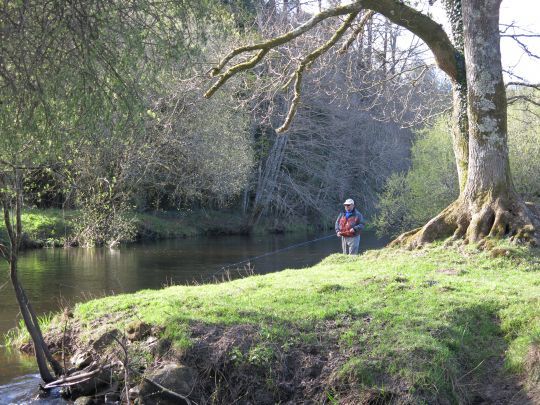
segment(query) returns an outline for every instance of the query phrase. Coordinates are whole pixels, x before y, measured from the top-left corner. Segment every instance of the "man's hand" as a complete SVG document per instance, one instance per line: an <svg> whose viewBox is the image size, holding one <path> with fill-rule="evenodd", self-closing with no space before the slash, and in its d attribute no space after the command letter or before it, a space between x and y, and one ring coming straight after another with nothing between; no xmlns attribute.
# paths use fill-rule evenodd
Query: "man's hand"
<svg viewBox="0 0 540 405"><path fill-rule="evenodd" d="M341 237L341 235L342 237L341 232L337 232L337 237Z"/></svg>

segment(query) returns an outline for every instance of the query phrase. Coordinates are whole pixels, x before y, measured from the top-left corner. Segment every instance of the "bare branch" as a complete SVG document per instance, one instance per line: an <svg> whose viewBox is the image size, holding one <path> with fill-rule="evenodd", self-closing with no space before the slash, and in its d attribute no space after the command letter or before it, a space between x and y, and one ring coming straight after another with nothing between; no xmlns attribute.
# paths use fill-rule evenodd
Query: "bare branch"
<svg viewBox="0 0 540 405"><path fill-rule="evenodd" d="M521 37L530 38L540 38L540 34L502 34L499 36L504 37L508 37L517 38Z"/></svg>
<svg viewBox="0 0 540 405"><path fill-rule="evenodd" d="M212 77L219 74L230 60L241 54L259 50L256 55L247 61L234 65L221 75L219 79L203 96L207 98L211 97L230 77L239 72L247 70L254 66L272 49L291 41L311 29L322 21L328 18L355 12L358 13L360 9L360 4L354 3L350 5L342 6L323 11L315 15L308 21L294 29L282 35L264 42L237 48L232 51L222 59L218 65L210 71Z"/></svg>
<svg viewBox="0 0 540 405"><path fill-rule="evenodd" d="M530 50L527 44L524 43L518 39L518 35L506 35L506 37L508 37L514 40L520 47L528 56L536 59L540 59L540 56Z"/></svg>
<svg viewBox="0 0 540 405"><path fill-rule="evenodd" d="M8 247L1 243L0 244L0 253L3 258L7 261L9 262L10 251L9 251Z"/></svg>
<svg viewBox="0 0 540 405"><path fill-rule="evenodd" d="M510 70L506 69L502 69L504 70L502 71L510 76L515 78L521 81L522 82L526 82L527 80L523 77L518 75Z"/></svg>
<svg viewBox="0 0 540 405"><path fill-rule="evenodd" d="M535 105L540 107L540 102L537 101L529 96L521 95L516 95L518 96L514 96L508 97L507 102L509 105L514 103L518 101L524 101Z"/></svg>
<svg viewBox="0 0 540 405"><path fill-rule="evenodd" d="M212 76L217 75L231 59L240 54L257 50L274 48L289 42L299 36L308 31L322 21L328 18L360 11L360 4L354 3L349 5L333 8L317 13L309 20L292 30L282 35L264 42L237 48L224 57L218 65L211 72Z"/></svg>
<svg viewBox="0 0 540 405"><path fill-rule="evenodd" d="M276 129L276 132L281 133L288 129L295 114L301 97L301 83L303 74L306 68L307 68L319 57L337 43L337 41L341 38L357 16L359 12L358 11L350 14L348 17L328 41L304 58L294 73L295 78L294 91L294 96L284 122L280 127Z"/></svg>
<svg viewBox="0 0 540 405"><path fill-rule="evenodd" d="M357 27L340 49L339 52L342 53L346 52L354 41L361 35L364 29L366 24L371 17L375 14L372 10L369 10L361 19Z"/></svg>
<svg viewBox="0 0 540 405"><path fill-rule="evenodd" d="M518 82L513 81L515 82L509 82L505 84L506 87L513 86L527 87L531 88L538 89L540 90L540 83L535 83L537 84L532 83Z"/></svg>

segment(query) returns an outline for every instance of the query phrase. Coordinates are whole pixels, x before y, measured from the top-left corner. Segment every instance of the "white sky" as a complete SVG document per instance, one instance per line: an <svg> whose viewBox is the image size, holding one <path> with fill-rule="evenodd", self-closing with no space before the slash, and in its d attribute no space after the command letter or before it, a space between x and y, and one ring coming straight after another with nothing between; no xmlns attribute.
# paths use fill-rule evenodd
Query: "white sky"
<svg viewBox="0 0 540 405"><path fill-rule="evenodd" d="M526 31L529 33L540 34L540 0L503 0L501 7L500 23L509 24L513 22L520 27L521 31ZM527 56L515 42L509 38L501 38L501 48L503 67L523 77L532 83L540 83L540 59ZM540 37L538 38L522 38L522 41L528 45L531 51L540 57Z"/></svg>
<svg viewBox="0 0 540 405"><path fill-rule="evenodd" d="M513 33L530 34L540 34L540 0L503 0L500 11L500 24L509 24L514 23L516 27L520 27ZM509 38L502 37L501 40L501 49L503 69L508 70L521 77L530 83L540 83L540 59L528 56L525 53L515 41ZM439 22L446 26L446 19L442 10L441 0L438 0L429 10ZM540 37L536 38L520 38L529 48L531 52L540 57ZM313 12L317 11L317 1L311 0L305 0L305 4L304 8ZM518 79L505 75L507 81L517 81ZM342 4L350 3L352 0L342 0ZM328 3L323 0L323 5ZM424 8L424 12L428 11Z"/></svg>

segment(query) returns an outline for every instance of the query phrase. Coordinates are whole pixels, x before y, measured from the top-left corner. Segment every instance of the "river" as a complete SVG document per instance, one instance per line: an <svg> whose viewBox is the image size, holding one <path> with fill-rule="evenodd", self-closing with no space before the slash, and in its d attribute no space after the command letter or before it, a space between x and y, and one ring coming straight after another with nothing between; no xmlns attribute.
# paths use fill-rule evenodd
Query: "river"
<svg viewBox="0 0 540 405"><path fill-rule="evenodd" d="M231 267L260 274L278 271L287 268L301 268L315 264L328 255L340 251L340 242L335 236L310 243L303 243L326 235L284 235L205 237L159 241L150 243L133 244L112 250L107 248L85 249L80 248L62 249L45 249L26 251L19 259L20 278L38 315L56 312L67 306L107 295L133 292L138 290L159 288L172 284L186 284L211 280L214 274L221 275L222 267L256 257L260 257ZM35 397L38 379L34 358L0 347L0 404L26 403ZM0 335L17 325L20 315L8 278L7 265L3 262L0 266ZM387 242L376 238L374 234L367 232L362 236L361 251L381 247ZM52 404L65 403L58 399L39 400L39 404ZM279 250L276 254L268 254Z"/></svg>

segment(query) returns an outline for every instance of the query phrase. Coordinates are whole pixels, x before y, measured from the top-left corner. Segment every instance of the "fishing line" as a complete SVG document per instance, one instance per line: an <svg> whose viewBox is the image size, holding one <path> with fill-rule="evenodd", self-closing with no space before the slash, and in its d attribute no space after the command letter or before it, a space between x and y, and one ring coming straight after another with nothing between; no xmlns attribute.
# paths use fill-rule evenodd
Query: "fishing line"
<svg viewBox="0 0 540 405"><path fill-rule="evenodd" d="M294 248L312 243L333 237L335 237L335 233L329 235L318 238L308 241L299 243L283 248L256 256L234 263L224 266L219 269L202 280L204 282L213 279L217 275L222 272L226 271L229 267L237 266L241 264L246 263L265 257L284 251L289 250Z"/></svg>

